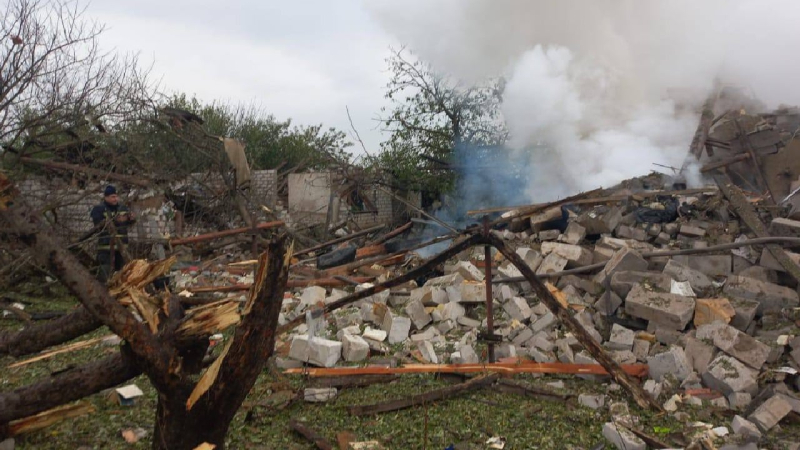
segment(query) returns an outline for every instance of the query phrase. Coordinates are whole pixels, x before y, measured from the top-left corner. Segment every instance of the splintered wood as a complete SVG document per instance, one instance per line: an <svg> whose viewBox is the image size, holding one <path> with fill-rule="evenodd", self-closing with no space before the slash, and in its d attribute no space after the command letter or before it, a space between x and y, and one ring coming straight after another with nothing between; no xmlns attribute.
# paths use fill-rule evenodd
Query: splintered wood
<svg viewBox="0 0 800 450"><path fill-rule="evenodd" d="M12 436L31 432L45 428L63 420L76 417L95 412L94 406L86 401L74 404L61 406L40 413L33 416L28 417L10 422L8 426L9 434Z"/></svg>

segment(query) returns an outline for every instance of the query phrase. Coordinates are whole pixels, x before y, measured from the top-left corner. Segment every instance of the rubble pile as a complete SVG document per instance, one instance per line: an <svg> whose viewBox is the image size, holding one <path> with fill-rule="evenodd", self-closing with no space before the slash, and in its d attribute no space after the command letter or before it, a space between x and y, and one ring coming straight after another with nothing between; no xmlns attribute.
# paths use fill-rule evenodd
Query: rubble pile
<svg viewBox="0 0 800 450"><path fill-rule="evenodd" d="M731 440L756 441L792 412L800 413L800 376L800 333L794 319L799 302L797 283L762 245L706 252L702 249L753 239L746 228L727 212L727 202L716 187L655 196L649 193L665 189L661 177L647 177L626 182L614 195L626 197L621 201L589 201L558 208L567 221L550 213L530 216L528 229L518 232L492 231L516 247L516 251L537 275L546 277L552 291L565 300L582 326L620 364L646 363L650 371L644 387L669 413L688 418L683 405L707 405L734 412ZM517 357L543 363L596 363L572 335L564 331L556 317L534 296L517 269L498 253L486 263L483 248L472 248L444 265L442 275L379 293L325 316L319 308L348 294L345 290L313 286L300 289L283 301L282 324L305 314L306 320L289 339L287 353L277 361L283 369L308 365L323 367L363 364L376 355L393 357L395 361L464 364L487 361L486 344L478 336L487 329L484 264L492 264L495 277L493 288L494 333L503 337L494 350L497 358ZM800 222L777 217L768 225L772 236L800 236ZM670 256L651 256L659 251L699 249L700 253ZM604 399L583 395L580 403L593 408L603 407ZM623 438L613 423L603 430L615 442ZM598 270L557 276L552 274L595 265ZM393 276L386 268L383 273L376 283ZM800 254L786 252L793 261L800 261Z"/></svg>

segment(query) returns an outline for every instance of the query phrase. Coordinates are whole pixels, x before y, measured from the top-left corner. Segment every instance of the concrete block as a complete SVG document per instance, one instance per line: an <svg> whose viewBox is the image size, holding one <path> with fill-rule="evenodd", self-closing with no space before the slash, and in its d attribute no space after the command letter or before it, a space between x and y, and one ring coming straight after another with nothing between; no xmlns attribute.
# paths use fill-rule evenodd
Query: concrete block
<svg viewBox="0 0 800 450"><path fill-rule="evenodd" d="M693 322L696 327L703 325L717 322L728 324L737 313L727 298L706 299L698 298L696 301L695 313Z"/></svg>
<svg viewBox="0 0 800 450"><path fill-rule="evenodd" d="M481 326L481 322L478 320L470 318L464 315L457 318L456 322L460 325L464 326L468 328L475 329L479 328Z"/></svg>
<svg viewBox="0 0 800 450"><path fill-rule="evenodd" d="M732 297L728 299L735 312L736 313L729 324L741 331L746 331L754 319L757 313L759 305L759 301Z"/></svg>
<svg viewBox="0 0 800 450"><path fill-rule="evenodd" d="M588 235L592 235L612 233L617 227L622 220L622 210L617 207L608 208L602 207L597 207L578 216L574 221L583 227Z"/></svg>
<svg viewBox="0 0 800 450"><path fill-rule="evenodd" d="M770 224L769 229L770 234L773 236L800 237L800 221L783 218L774 218Z"/></svg>
<svg viewBox="0 0 800 450"><path fill-rule="evenodd" d="M628 430L611 422L606 422L603 427L603 436L619 450L646 450L647 448L646 443Z"/></svg>
<svg viewBox="0 0 800 450"><path fill-rule="evenodd" d="M362 335L362 337L380 342L384 341L387 338L388 334L386 331L378 329L374 329L367 327Z"/></svg>
<svg viewBox="0 0 800 450"><path fill-rule="evenodd" d="M572 349L567 340L562 339L557 341L556 342L556 347L558 351L558 358L560 362L570 364L575 363L574 353Z"/></svg>
<svg viewBox="0 0 800 450"><path fill-rule="evenodd" d="M532 271L536 271L541 264L544 258L543 258L542 254L537 251L530 248L525 247L521 247L516 250L517 254L522 258Z"/></svg>
<svg viewBox="0 0 800 450"><path fill-rule="evenodd" d="M563 241L568 244L576 245L580 243L585 237L586 233L586 229L578 223L572 220L568 225L564 232L563 237Z"/></svg>
<svg viewBox="0 0 800 450"><path fill-rule="evenodd" d="M637 360L635 355L629 350L622 350L620 351L610 351L609 354L613 360L620 364L635 364Z"/></svg>
<svg viewBox="0 0 800 450"><path fill-rule="evenodd" d="M486 288L484 282L464 281L460 286L460 303L467 304L486 303Z"/></svg>
<svg viewBox="0 0 800 450"><path fill-rule="evenodd" d="M555 353L550 352L546 352L539 349L535 347L531 347L527 349L527 353L532 359L538 363L551 363L556 361Z"/></svg>
<svg viewBox="0 0 800 450"><path fill-rule="evenodd" d="M547 230L541 231L536 235L540 241L554 241L560 236L560 232L556 228L551 230Z"/></svg>
<svg viewBox="0 0 800 450"><path fill-rule="evenodd" d="M645 362L649 354L650 346L650 342L642 339L635 339L632 347L632 351L638 361Z"/></svg>
<svg viewBox="0 0 800 450"><path fill-rule="evenodd" d="M547 313L541 317L538 318L531 326L532 331L535 333L548 329L552 327L557 323L557 319L551 311L547 311Z"/></svg>
<svg viewBox="0 0 800 450"><path fill-rule="evenodd" d="M503 310L513 319L522 322L531 318L531 309L526 300L521 297L511 297L503 306Z"/></svg>
<svg viewBox="0 0 800 450"><path fill-rule="evenodd" d="M461 360L463 364L475 364L479 362L479 358L477 354L471 345L464 345L459 348L459 352L461 356Z"/></svg>
<svg viewBox="0 0 800 450"><path fill-rule="evenodd" d="M342 343L337 341L333 341L317 337L311 339L306 335L295 335L290 345L289 357L296 360L323 367L333 367L339 360L341 356Z"/></svg>
<svg viewBox="0 0 800 450"><path fill-rule="evenodd" d="M606 264L603 270L595 277L594 281L600 284L604 284L605 278L611 276L618 271L646 271L648 267L647 261L641 257L637 251L625 247L618 250Z"/></svg>
<svg viewBox="0 0 800 450"><path fill-rule="evenodd" d="M336 397L337 393L337 388L304 388L304 401L309 402L317 403L322 402L326 402Z"/></svg>
<svg viewBox="0 0 800 450"><path fill-rule="evenodd" d="M741 436L746 440L752 440L756 442L761 439L762 433L755 424L740 416L736 415L732 421L731 428L735 434Z"/></svg>
<svg viewBox="0 0 800 450"><path fill-rule="evenodd" d="M777 283L777 274L775 270L760 266L750 266L740 270L734 270L734 274L737 275L748 278L752 278L760 281L772 283ZM736 265L736 259L734 263Z"/></svg>
<svg viewBox="0 0 800 450"><path fill-rule="evenodd" d="M464 316L466 312L465 308L460 304L455 302L451 302L443 305L440 305L437 309L441 308L442 320L451 320L455 322L459 317Z"/></svg>
<svg viewBox="0 0 800 450"><path fill-rule="evenodd" d="M385 314L382 325L382 329L388 333L388 337L387 340L389 344L393 344L402 342L408 338L411 327L411 320L407 317L396 316L390 311Z"/></svg>
<svg viewBox="0 0 800 450"><path fill-rule="evenodd" d="M704 229L686 224L680 226L679 233L682 235L695 238L699 238L705 236L706 232Z"/></svg>
<svg viewBox="0 0 800 450"><path fill-rule="evenodd" d="M453 320L448 319L446 320L441 321L437 324L436 325L436 329L442 334L446 334L450 331L456 327L455 321Z"/></svg>
<svg viewBox="0 0 800 450"><path fill-rule="evenodd" d="M724 354L720 354L710 363L706 372L702 374L703 383L708 387L719 391L726 395L736 392L745 392L754 396L758 389L757 378L759 372L748 367L733 357Z"/></svg>
<svg viewBox="0 0 800 450"><path fill-rule="evenodd" d="M469 281L484 281L484 273L469 261L461 261L455 264L454 272L459 274L464 280Z"/></svg>
<svg viewBox="0 0 800 450"><path fill-rule="evenodd" d="M649 367L649 377L657 381L662 381L665 375L670 374L674 375L678 380L683 381L692 373L692 369L683 349L677 346L671 346L668 351L647 358L647 363Z"/></svg>
<svg viewBox="0 0 800 450"><path fill-rule="evenodd" d="M543 255L548 255L554 253L568 260L567 268L578 267L592 264L592 252L580 246L553 242L544 242L541 247Z"/></svg>
<svg viewBox="0 0 800 450"><path fill-rule="evenodd" d="M656 401L661 394L662 389L662 385L663 384L651 379L649 379L644 382L643 389Z"/></svg>
<svg viewBox="0 0 800 450"><path fill-rule="evenodd" d="M674 294L646 291L641 285L637 285L632 288L625 301L625 311L629 315L657 323L675 330L683 330L692 318L695 307L695 302L694 298Z"/></svg>
<svg viewBox="0 0 800 450"><path fill-rule="evenodd" d="M596 245L593 249L593 264L597 264L601 262L607 262L613 257L617 250L614 248L602 245Z"/></svg>
<svg viewBox="0 0 800 450"><path fill-rule="evenodd" d="M775 426L781 420L793 410L791 406L781 395L774 395L757 407L755 411L746 418L755 424L761 431L766 432Z"/></svg>
<svg viewBox="0 0 800 450"><path fill-rule="evenodd" d="M663 232L660 232L656 237L654 241L656 244L661 245L667 245L669 244L671 240L671 236L667 233Z"/></svg>
<svg viewBox="0 0 800 450"><path fill-rule="evenodd" d="M445 275L440 277L432 278L428 279L424 286L434 287L445 288L449 286L456 286L463 282L464 278L458 273L452 273L454 274Z"/></svg>
<svg viewBox="0 0 800 450"><path fill-rule="evenodd" d="M345 360L349 362L353 362L365 360L369 355L369 345L361 336L346 334L341 338L342 346L342 354Z"/></svg>
<svg viewBox="0 0 800 450"><path fill-rule="evenodd" d="M301 303L304 307L321 304L325 304L326 293L326 289L322 287L318 286L310 286L303 289L300 297Z"/></svg>
<svg viewBox="0 0 800 450"><path fill-rule="evenodd" d="M408 302L404 309L406 314L409 316L416 329L421 330L432 321L430 314L426 311L422 302L418 300Z"/></svg>
<svg viewBox="0 0 800 450"><path fill-rule="evenodd" d="M778 261L766 247L762 251L759 261L759 265L764 268L780 272L786 272L785 268L781 265ZM800 264L800 254L784 250L785 253L791 261L793 261L796 265Z"/></svg>
<svg viewBox="0 0 800 450"><path fill-rule="evenodd" d="M648 241L648 234L646 230L639 228L629 226L625 225L620 225L616 230L616 236L623 239L631 239L639 241Z"/></svg>
<svg viewBox="0 0 800 450"><path fill-rule="evenodd" d="M611 330L609 340L605 345L609 350L632 350L635 338L635 332L618 324L614 324Z"/></svg>
<svg viewBox="0 0 800 450"><path fill-rule="evenodd" d="M757 301L759 304L757 314L762 314L766 312L779 311L784 308L796 307L800 303L800 299L797 292L789 288L778 285L740 276L733 275L729 276L723 290L726 295L743 299ZM736 308L735 302L733 307Z"/></svg>
<svg viewBox="0 0 800 450"><path fill-rule="evenodd" d="M679 262L671 258L667 263L663 271L664 274L669 276L676 281L684 282L688 281L695 291L702 292L712 288L713 287L711 279L703 273Z"/></svg>
<svg viewBox="0 0 800 450"><path fill-rule="evenodd" d="M685 353L692 368L696 371L701 374L707 371L709 364L717 353L715 347L693 337L687 336L685 338Z"/></svg>
<svg viewBox="0 0 800 450"><path fill-rule="evenodd" d="M745 410L751 402L752 398L751 394L744 392L733 392L727 396L728 401L730 409L734 410L741 411Z"/></svg>
<svg viewBox="0 0 800 450"><path fill-rule="evenodd" d="M412 342L416 342L432 340L441 333L434 327L428 327L423 331L411 335L410 338Z"/></svg>
<svg viewBox="0 0 800 450"><path fill-rule="evenodd" d="M635 284L645 284L650 286L652 290L664 292L669 292L672 281L671 277L662 273L645 271L616 271L611 277L611 289L621 297L626 297Z"/></svg>
<svg viewBox="0 0 800 450"><path fill-rule="evenodd" d="M615 314L618 308L622 305L623 301L614 291L607 290L594 305L595 310L600 314L604 316L611 316Z"/></svg>
<svg viewBox="0 0 800 450"><path fill-rule="evenodd" d="M677 256L674 259L683 264L688 266L693 269L701 272L710 277L723 276L729 276L732 272L732 259L731 255L692 255L690 256Z"/></svg>
<svg viewBox="0 0 800 450"><path fill-rule="evenodd" d="M599 409L605 406L605 395L580 394L578 400L580 405L587 407L591 409Z"/></svg>
<svg viewBox="0 0 800 450"><path fill-rule="evenodd" d="M430 341L422 341L417 343L417 347L423 359L428 362L434 364L438 364L439 361L434 348Z"/></svg>
<svg viewBox="0 0 800 450"><path fill-rule="evenodd" d="M569 261L565 258L555 253L551 253L545 257L541 264L536 271L536 275L540 275L559 272L565 269Z"/></svg>
<svg viewBox="0 0 800 450"><path fill-rule="evenodd" d="M760 369L766 361L770 353L770 347L748 335L730 326L720 323L713 323L697 327L697 339L710 339L717 348L741 361L755 369Z"/></svg>

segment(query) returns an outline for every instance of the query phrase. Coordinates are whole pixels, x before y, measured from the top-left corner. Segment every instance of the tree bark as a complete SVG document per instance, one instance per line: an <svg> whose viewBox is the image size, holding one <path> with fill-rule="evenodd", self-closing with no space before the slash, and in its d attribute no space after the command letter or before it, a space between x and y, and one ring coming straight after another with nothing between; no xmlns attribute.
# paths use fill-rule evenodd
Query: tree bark
<svg viewBox="0 0 800 450"><path fill-rule="evenodd" d="M18 357L41 351L48 347L69 341L92 331L100 327L101 323L91 315L85 307L81 306L70 313L59 318L28 326L19 332L0 331L0 355L10 355Z"/></svg>
<svg viewBox="0 0 800 450"><path fill-rule="evenodd" d="M285 238L281 237L270 243L267 253L262 255L254 284L257 288L244 308L244 317L234 334L232 343L221 365L216 378L210 387L188 411L187 401L194 388L194 382L180 382L167 391L159 393L153 447L157 450L191 450L205 442L215 445L217 450L225 450L225 438L231 421L274 351L275 333L288 275L288 261L284 249Z"/></svg>

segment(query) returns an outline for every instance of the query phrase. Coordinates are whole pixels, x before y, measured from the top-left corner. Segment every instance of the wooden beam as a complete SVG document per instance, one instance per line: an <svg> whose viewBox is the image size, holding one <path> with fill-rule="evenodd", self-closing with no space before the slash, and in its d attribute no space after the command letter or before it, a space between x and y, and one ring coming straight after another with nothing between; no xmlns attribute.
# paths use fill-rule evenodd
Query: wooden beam
<svg viewBox="0 0 800 450"><path fill-rule="evenodd" d="M333 245L348 241L359 237L379 231L385 227L385 225L380 225L373 227L338 238L325 242L315 246L304 249L294 253L295 257L316 251L327 247Z"/></svg>
<svg viewBox="0 0 800 450"><path fill-rule="evenodd" d="M457 373L461 374L472 373L494 372L504 374L532 373L593 375L609 375L608 371L602 366L598 364L540 363L532 361L516 361L512 362L484 363L478 364L409 364L399 367L385 367L377 366L355 367L319 368L298 368L285 370L284 374L300 374L312 377L347 377L359 375L395 375L415 373ZM647 365L640 364L622 365L623 371L632 376L643 377L647 375L648 371Z"/></svg>
<svg viewBox="0 0 800 450"><path fill-rule="evenodd" d="M386 234L366 244L369 245L375 245L382 244L403 233L412 228L413 222L410 221L405 224Z"/></svg>
<svg viewBox="0 0 800 450"><path fill-rule="evenodd" d="M247 227L215 232L184 238L173 239L168 242L173 246L192 244L221 238L249 232L256 230L262 230L275 228L284 226L284 221L273 221L260 223L254 227Z"/></svg>
<svg viewBox="0 0 800 450"><path fill-rule="evenodd" d="M334 450L334 446L317 432L304 423L292 418L289 422L289 427L301 435L314 444L315 447L320 450Z"/></svg>

